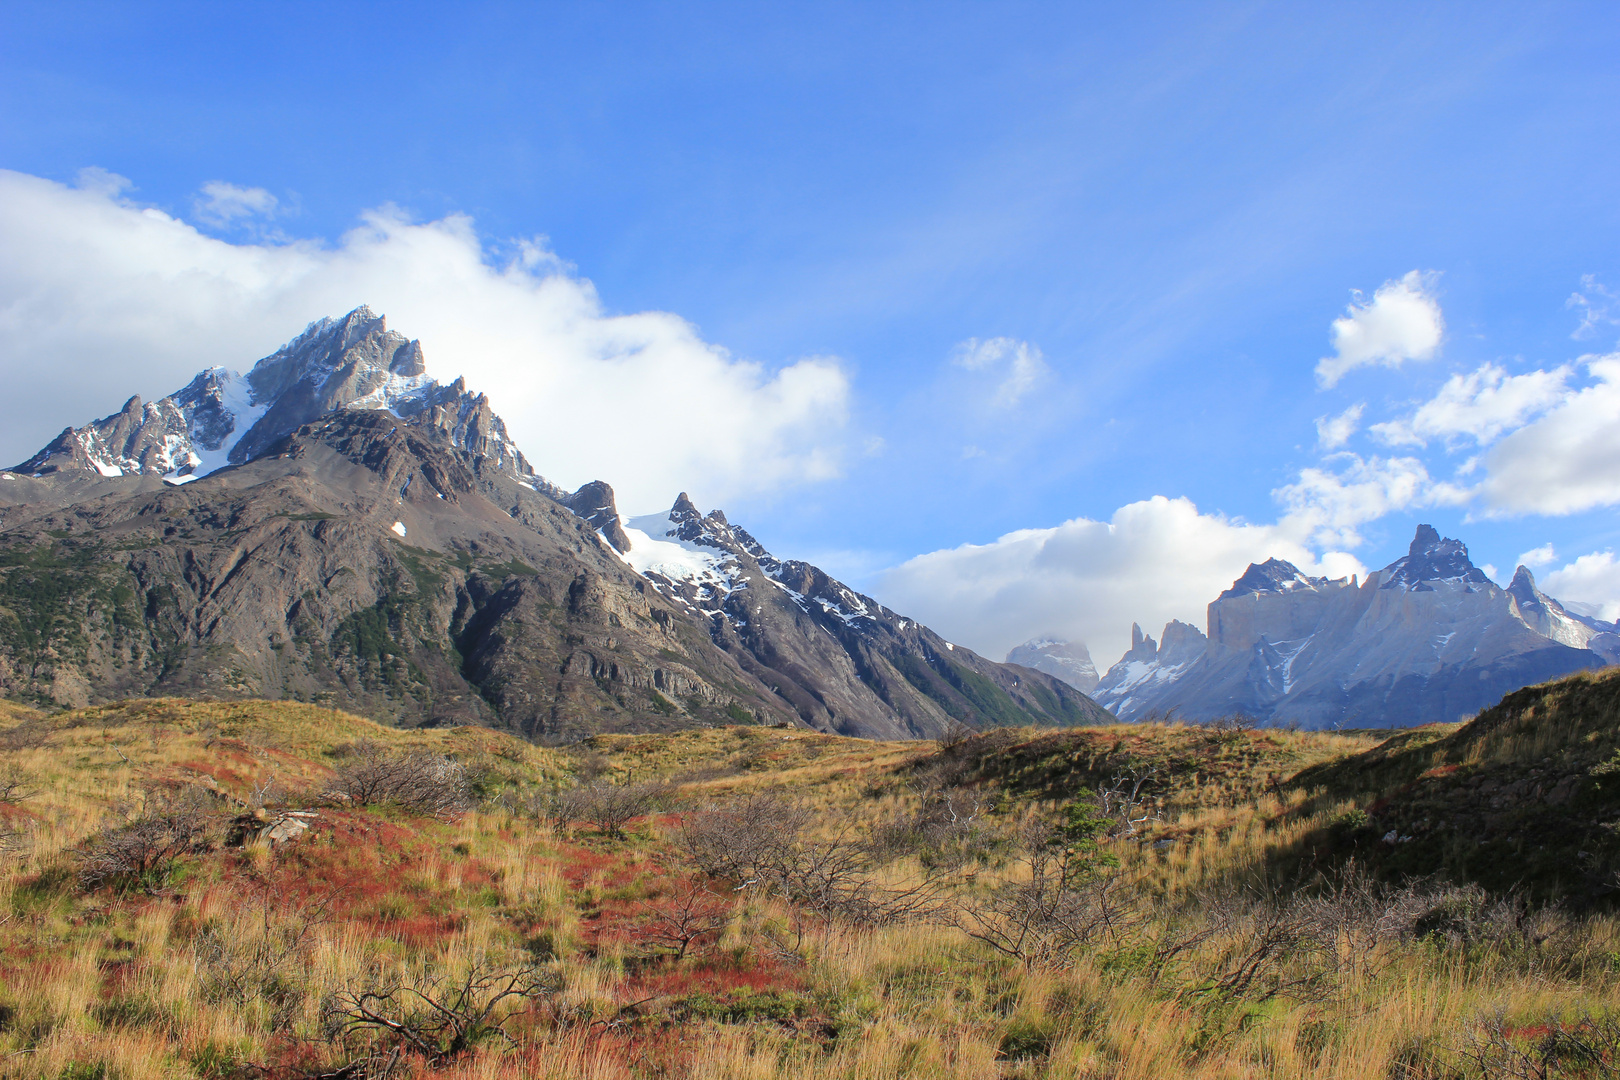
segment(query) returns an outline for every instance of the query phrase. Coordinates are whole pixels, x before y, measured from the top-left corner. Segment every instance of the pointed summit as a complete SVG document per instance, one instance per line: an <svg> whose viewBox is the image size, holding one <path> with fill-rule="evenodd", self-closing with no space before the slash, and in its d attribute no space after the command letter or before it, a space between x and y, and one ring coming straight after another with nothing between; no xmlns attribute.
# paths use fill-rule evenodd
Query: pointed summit
<svg viewBox="0 0 1620 1080"><path fill-rule="evenodd" d="M1218 599L1223 600L1256 593L1292 592L1296 590L1316 590L1330 583L1327 578L1310 578L1289 562L1274 557L1261 564L1250 564L1242 576L1236 580L1231 588L1221 593Z"/></svg>
<svg viewBox="0 0 1620 1080"><path fill-rule="evenodd" d="M1492 586L1485 574L1470 562L1466 545L1459 540L1442 537L1431 525L1421 524L1417 527L1408 555L1389 565L1383 572L1385 579L1379 588L1386 589L1396 588L1422 590L1432 589L1435 582L1454 582L1472 586Z"/></svg>

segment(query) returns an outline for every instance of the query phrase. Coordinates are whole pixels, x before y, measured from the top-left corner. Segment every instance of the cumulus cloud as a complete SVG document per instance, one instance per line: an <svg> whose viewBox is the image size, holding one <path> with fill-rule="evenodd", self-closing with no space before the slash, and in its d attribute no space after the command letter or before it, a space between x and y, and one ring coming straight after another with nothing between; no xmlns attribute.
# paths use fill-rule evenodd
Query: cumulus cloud
<svg viewBox="0 0 1620 1080"><path fill-rule="evenodd" d="M1620 503L1620 352L1604 356L1580 358L1596 384L1566 393L1538 419L1504 437L1485 457L1484 496L1496 513L1536 513L1558 515Z"/></svg>
<svg viewBox="0 0 1620 1080"><path fill-rule="evenodd" d="M1357 429L1366 403L1357 403L1336 416L1316 418L1315 424L1318 434L1319 446L1325 450L1335 450L1345 445Z"/></svg>
<svg viewBox="0 0 1620 1080"><path fill-rule="evenodd" d="M968 545L918 556L882 575L878 590L885 603L918 618L949 638L995 659L1039 630L1090 643L1100 668L1111 664L1128 648L1130 623L1139 622L1153 635L1171 618L1205 626L1205 607L1251 563L1281 556L1310 573L1337 576L1366 571L1354 557L1339 551L1315 557L1292 524L1254 525L1200 512L1190 500L1156 497L1124 506L1108 522L1079 518L1051 528L1019 530L984 545Z"/></svg>
<svg viewBox="0 0 1620 1080"><path fill-rule="evenodd" d="M1549 543L1542 546L1523 553L1518 557L1517 564L1532 568L1532 569L1550 564L1557 559L1553 544Z"/></svg>
<svg viewBox="0 0 1620 1080"><path fill-rule="evenodd" d="M969 371L992 373L999 381L990 399L992 407L1007 409L1017 404L1049 370L1038 347L1030 343L1008 337L997 337L984 340L972 338L959 344L953 352L953 364Z"/></svg>
<svg viewBox="0 0 1620 1080"><path fill-rule="evenodd" d="M1473 373L1453 375L1430 401L1423 403L1411 415L1371 426L1370 432L1391 446L1424 446L1436 438L1452 445L1463 439L1482 445L1499 437L1505 431L1521 427L1526 421L1564 399L1572 369L1566 365L1549 371L1539 370L1516 376L1509 375L1503 367L1488 362Z"/></svg>
<svg viewBox="0 0 1620 1080"><path fill-rule="evenodd" d="M280 201L265 188L245 188L222 181L212 181L203 185L200 195L193 201L193 214L198 221L217 226L227 226L240 219L261 217L268 218L274 216Z"/></svg>
<svg viewBox="0 0 1620 1080"><path fill-rule="evenodd" d="M713 504L736 494L833 476L840 470L840 430L847 412L848 379L837 360L811 356L773 371L703 340L688 322L670 313L609 314L590 282L572 275L538 242L521 243L511 261L494 263L465 215L418 224L391 207L374 210L336 243L231 243L205 235L183 221L121 199L127 182L98 170L73 187L14 172L0 175L0 354L6 366L7 392L0 400L0 456L21 461L61 429L116 410L131 391L151 398L174 390L207 365L245 368L324 315L340 315L363 303L389 316L391 326L422 341L430 373L444 380L465 374L471 387L486 392L537 469L568 487L599 477L613 484L630 513L662 508L683 488ZM219 209L253 205L252 189L221 190Z"/></svg>
<svg viewBox="0 0 1620 1080"><path fill-rule="evenodd" d="M1286 509L1284 520L1291 531L1322 547L1355 547L1362 542L1358 527L1396 511L1444 505L1464 505L1472 496L1471 490L1432 478L1422 461L1411 457L1388 458L1342 453L1329 458L1320 466L1302 468L1298 480L1273 492Z"/></svg>
<svg viewBox="0 0 1620 1080"><path fill-rule="evenodd" d="M1371 300L1361 301L1359 292L1344 316L1333 321L1330 335L1336 355L1322 358L1315 369L1322 386L1333 387L1347 372L1370 364L1398 367L1407 360L1429 360L1437 354L1445 330L1441 309L1433 294L1437 276L1413 270L1397 281L1389 281L1376 290Z"/></svg>
<svg viewBox="0 0 1620 1080"><path fill-rule="evenodd" d="M1620 619L1620 564L1612 550L1587 554L1546 575L1540 584L1547 593L1557 597L1576 611L1610 621Z"/></svg>

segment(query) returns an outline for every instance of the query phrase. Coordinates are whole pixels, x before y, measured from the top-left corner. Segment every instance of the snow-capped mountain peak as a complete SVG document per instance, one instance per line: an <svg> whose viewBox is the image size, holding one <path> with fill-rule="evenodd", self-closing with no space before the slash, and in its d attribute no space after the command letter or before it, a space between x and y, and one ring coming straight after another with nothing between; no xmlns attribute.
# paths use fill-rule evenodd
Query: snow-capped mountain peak
<svg viewBox="0 0 1620 1080"><path fill-rule="evenodd" d="M1529 571L1521 566L1508 590L1500 589L1470 562L1465 544L1420 524L1407 553L1356 587L1353 579L1311 578L1280 558L1252 565L1207 608L1208 638L1186 624L1169 624L1159 646L1134 626L1132 647L1103 677L1094 696L1124 719L1174 713L1197 719L1233 713L1324 726L1340 723L1398 725L1455 720L1519 686L1620 659L1620 627L1575 613L1538 590Z"/></svg>
<svg viewBox="0 0 1620 1080"><path fill-rule="evenodd" d="M1435 582L1451 582L1477 586L1493 585L1484 573L1471 563L1466 545L1458 540L1443 537L1430 525L1419 524L1407 555L1397 560L1382 571L1379 589L1422 590L1432 588Z"/></svg>
<svg viewBox="0 0 1620 1080"><path fill-rule="evenodd" d="M172 483L184 483L223 467L256 459L297 428L334 409L382 409L406 419L440 408L453 441L531 486L536 478L482 394L471 394L460 379L446 386L429 377L421 344L387 328L386 319L363 306L338 319L320 318L284 347L257 362L245 376L220 366L205 370L179 391L148 405L133 397L120 412L78 428L70 428L15 471L37 476L91 471L103 477L158 475Z"/></svg>
<svg viewBox="0 0 1620 1080"><path fill-rule="evenodd" d="M1008 652L1005 662L1040 670L1060 679L1084 693L1091 693L1098 684L1099 676L1085 643L1050 637L1038 637L1015 647Z"/></svg>

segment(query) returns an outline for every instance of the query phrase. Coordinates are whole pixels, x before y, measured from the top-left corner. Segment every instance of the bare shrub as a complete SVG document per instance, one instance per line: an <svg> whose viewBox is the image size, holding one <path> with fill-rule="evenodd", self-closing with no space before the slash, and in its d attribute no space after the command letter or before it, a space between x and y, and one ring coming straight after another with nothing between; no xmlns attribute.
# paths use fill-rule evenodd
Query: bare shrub
<svg viewBox="0 0 1620 1080"><path fill-rule="evenodd" d="M13 764L7 763L0 766L0 803L16 804L31 798L38 794L39 788L35 778L28 772Z"/></svg>
<svg viewBox="0 0 1620 1080"><path fill-rule="evenodd" d="M646 932L649 941L673 952L677 960L684 958L693 945L717 939L729 922L730 906L700 885L693 885L677 898L671 906L653 910Z"/></svg>
<svg viewBox="0 0 1620 1080"><path fill-rule="evenodd" d="M256 999L268 1002L282 1021L289 1018L303 999L303 989L297 985L296 963L314 946L316 930L332 918L332 907L339 893L333 890L308 899L296 899L280 876L253 879L238 898L235 907L244 917L228 930L216 925L205 925L192 941L197 983L206 1001L245 1004Z"/></svg>
<svg viewBox="0 0 1620 1080"><path fill-rule="evenodd" d="M1395 888L1376 882L1353 863L1314 890L1288 893L1269 886L1227 891L1212 897L1202 907L1198 941L1208 944L1196 975L1191 976L1180 993L1264 1001L1280 995L1307 1001L1331 997L1348 979L1376 977L1396 956L1384 946L1417 937L1426 916L1449 891L1425 881Z"/></svg>
<svg viewBox="0 0 1620 1080"><path fill-rule="evenodd" d="M1532 1029L1537 1033L1528 1038L1516 1034L1502 1012L1481 1019L1457 1050L1460 1058L1473 1066L1482 1080L1555 1080L1565 1078L1620 1075L1620 1017L1611 1012L1599 1015L1584 1014L1571 1022L1551 1015Z"/></svg>
<svg viewBox="0 0 1620 1080"><path fill-rule="evenodd" d="M909 887L890 888L880 885L875 875L882 859L871 843L856 836L854 826L846 825L826 837L811 836L810 826L816 814L806 805L769 795L753 794L729 803L688 814L682 825L682 842L693 863L706 874L736 881L739 889L754 888L777 893L807 911L861 925L881 925L931 916L938 911L940 889L931 879Z"/></svg>
<svg viewBox="0 0 1620 1080"><path fill-rule="evenodd" d="M996 803L995 792L982 788L955 786L933 787L915 783L921 804L917 812L886 821L874 830L872 844L875 851L884 855L916 854L930 870L957 870L971 862L988 858L1002 842L1000 832L990 826L989 816Z"/></svg>
<svg viewBox="0 0 1620 1080"><path fill-rule="evenodd" d="M938 753L949 755L957 753L975 733L973 729L960 720L949 720L935 741Z"/></svg>
<svg viewBox="0 0 1620 1080"><path fill-rule="evenodd" d="M1153 794L1157 781L1158 769L1132 765L1115 773L1108 782L1096 787L1096 799L1100 814L1112 823L1106 835L1111 839L1134 837L1147 824L1158 819L1160 815Z"/></svg>
<svg viewBox="0 0 1620 1080"><path fill-rule="evenodd" d="M346 1042L355 1034L378 1035L426 1058L430 1064L442 1065L469 1052L481 1043L496 1038L515 1048L518 1044L504 1029L523 1009L558 992L558 978L532 966L497 971L485 963L474 963L461 977L432 976L416 984L392 983L374 989L344 990L331 995L323 1010L328 1038Z"/></svg>
<svg viewBox="0 0 1620 1080"><path fill-rule="evenodd" d="M209 847L214 825L214 805L205 791L194 785L174 791L151 790L137 807L127 807L90 839L79 857L79 875L82 886L90 889L114 881L138 881L150 889L161 884L173 859Z"/></svg>
<svg viewBox="0 0 1620 1080"><path fill-rule="evenodd" d="M952 920L964 932L1001 953L1030 966L1058 968L1070 966L1079 950L1121 946L1127 934L1143 922L1142 906L1122 878L1097 863L1094 848L1070 843L1060 829L1046 822L1031 822L1019 831L1018 852L1025 873L1016 880L1003 883L985 896L963 898L953 907Z"/></svg>
<svg viewBox="0 0 1620 1080"><path fill-rule="evenodd" d="M1256 721L1238 713L1206 720L1201 726L1205 729L1211 742L1228 747L1245 742L1256 726Z"/></svg>
<svg viewBox="0 0 1620 1080"><path fill-rule="evenodd" d="M668 784L650 781L622 784L600 780L558 793L554 821L563 819L563 829L570 822L582 821L596 827L603 835L624 838L624 827L633 819L647 815L667 804L674 794L674 789Z"/></svg>
<svg viewBox="0 0 1620 1080"><path fill-rule="evenodd" d="M424 752L392 753L371 740L360 740L348 751L348 760L338 771L332 791L359 806L392 803L414 812L439 816L451 816L465 811L471 804L471 790L464 766L448 757Z"/></svg>

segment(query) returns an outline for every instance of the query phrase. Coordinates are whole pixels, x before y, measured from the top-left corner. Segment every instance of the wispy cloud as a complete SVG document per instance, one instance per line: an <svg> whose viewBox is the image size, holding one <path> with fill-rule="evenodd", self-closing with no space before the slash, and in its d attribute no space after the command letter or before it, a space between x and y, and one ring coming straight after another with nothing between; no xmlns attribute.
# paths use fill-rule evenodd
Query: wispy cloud
<svg viewBox="0 0 1620 1080"><path fill-rule="evenodd" d="M996 337L983 340L971 338L959 344L953 352L952 362L957 366L970 371L991 373L1000 380L989 402L995 408L1006 409L1016 405L1049 371L1040 349L1031 343L1009 337Z"/></svg>
<svg viewBox="0 0 1620 1080"><path fill-rule="evenodd" d="M1578 310L1581 322L1570 335L1572 339L1581 340L1594 336L1601 325L1620 325L1620 297L1597 281L1595 274L1582 275L1581 288L1566 301L1566 308Z"/></svg>
<svg viewBox="0 0 1620 1080"><path fill-rule="evenodd" d="M1550 370L1536 370L1516 377L1497 364L1487 363L1472 373L1453 375L1431 400L1422 404L1410 415L1370 426L1371 433L1391 446L1423 446L1435 438L1452 444L1465 438L1480 446L1493 441L1505 432L1516 429L1565 398L1572 369L1566 365Z"/></svg>
<svg viewBox="0 0 1620 1080"><path fill-rule="evenodd" d="M217 227L225 227L244 219L270 219L276 215L280 203L276 196L262 187L242 187L223 181L210 181L202 186L200 194L193 200L193 214L198 221Z"/></svg>

